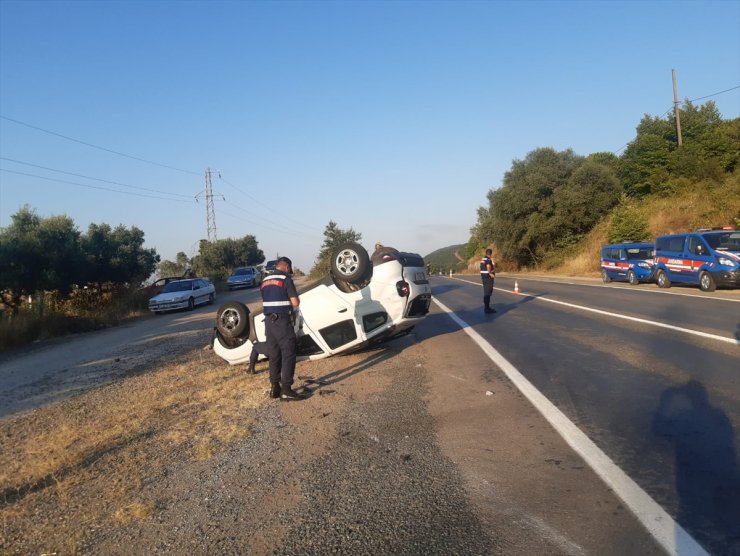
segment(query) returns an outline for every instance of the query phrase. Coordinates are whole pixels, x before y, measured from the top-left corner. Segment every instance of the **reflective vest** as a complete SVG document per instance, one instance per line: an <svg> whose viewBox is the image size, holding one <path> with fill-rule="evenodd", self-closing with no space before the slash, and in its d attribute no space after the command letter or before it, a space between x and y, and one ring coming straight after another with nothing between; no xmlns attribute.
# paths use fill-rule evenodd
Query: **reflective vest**
<svg viewBox="0 0 740 556"><path fill-rule="evenodd" d="M487 277L489 273L488 266L486 265L490 264L493 269L493 262L491 258L486 256L485 256L481 259L480 266L480 273L485 277Z"/></svg>
<svg viewBox="0 0 740 556"><path fill-rule="evenodd" d="M260 287L263 303L263 313L267 315L275 313L284 314L289 314L292 310L292 305L285 285L286 275L273 274L268 277L262 282Z"/></svg>

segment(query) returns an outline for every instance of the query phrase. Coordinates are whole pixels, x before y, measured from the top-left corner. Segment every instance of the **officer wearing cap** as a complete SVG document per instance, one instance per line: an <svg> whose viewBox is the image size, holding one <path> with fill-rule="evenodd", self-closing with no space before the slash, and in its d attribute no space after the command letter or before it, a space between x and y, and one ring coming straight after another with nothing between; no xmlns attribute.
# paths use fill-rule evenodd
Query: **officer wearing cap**
<svg viewBox="0 0 740 556"><path fill-rule="evenodd" d="M292 271L292 261L286 257L282 257L277 260L274 273L270 275L262 282L260 287L263 304L263 313L265 317L265 327L271 389L270 396L286 401L303 399L303 396L292 389L296 360L296 339L292 316L294 310L298 308L300 302L297 291L290 275Z"/></svg>

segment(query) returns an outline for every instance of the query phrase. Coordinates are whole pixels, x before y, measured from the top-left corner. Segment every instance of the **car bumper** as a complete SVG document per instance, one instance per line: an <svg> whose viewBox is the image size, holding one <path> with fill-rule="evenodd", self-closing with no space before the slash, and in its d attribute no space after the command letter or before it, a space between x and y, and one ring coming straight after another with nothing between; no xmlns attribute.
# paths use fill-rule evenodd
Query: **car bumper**
<svg viewBox="0 0 740 556"><path fill-rule="evenodd" d="M231 289L254 286L255 285L255 281L248 281L244 282L231 282L227 283L227 286Z"/></svg>
<svg viewBox="0 0 740 556"><path fill-rule="evenodd" d="M723 270L710 273L715 283L719 287L740 288L740 269L735 270Z"/></svg>
<svg viewBox="0 0 740 556"><path fill-rule="evenodd" d="M149 309L153 312L160 312L180 309L188 307L188 299L183 301L162 303L155 305L149 305Z"/></svg>

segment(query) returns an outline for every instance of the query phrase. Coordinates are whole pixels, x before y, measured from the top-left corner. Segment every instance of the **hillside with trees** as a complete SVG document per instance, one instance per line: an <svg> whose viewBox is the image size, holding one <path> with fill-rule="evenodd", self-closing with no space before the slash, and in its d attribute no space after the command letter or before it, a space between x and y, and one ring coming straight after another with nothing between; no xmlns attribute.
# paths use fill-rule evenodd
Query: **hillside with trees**
<svg viewBox="0 0 740 556"><path fill-rule="evenodd" d="M679 147L675 116L657 117L645 115L637 126L636 135L620 157L608 152L581 156L569 149L559 152L551 148L538 148L527 154L523 160L514 160L511 169L505 173L501 187L487 193L487 205L480 207L467 249L471 257L488 245L494 244L499 269L556 269L577 273L596 271L598 264L598 246L606 242L650 239L660 234L703 226L714 226L740 223L740 187L737 171L740 154L740 119L723 120L712 101L698 107L687 101L680 113L683 142Z"/></svg>

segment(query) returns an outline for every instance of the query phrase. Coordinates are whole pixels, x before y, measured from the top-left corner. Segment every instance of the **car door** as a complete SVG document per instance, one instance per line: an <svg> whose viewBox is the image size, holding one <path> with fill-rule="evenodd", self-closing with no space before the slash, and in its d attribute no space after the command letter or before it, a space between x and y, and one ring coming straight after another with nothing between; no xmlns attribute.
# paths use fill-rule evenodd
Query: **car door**
<svg viewBox="0 0 740 556"><path fill-rule="evenodd" d="M303 320L302 325L304 334L311 334L318 345L327 353L333 354L345 351L365 340L365 336L358 318L355 314L355 302L352 294L336 294L331 287L321 285L304 292L300 296L300 311Z"/></svg>
<svg viewBox="0 0 740 556"><path fill-rule="evenodd" d="M689 235L686 243L687 255L687 260L689 264L689 269L687 273L692 283L698 283L701 271L708 263L712 262L714 258L711 254L710 250L701 237L697 235Z"/></svg>

